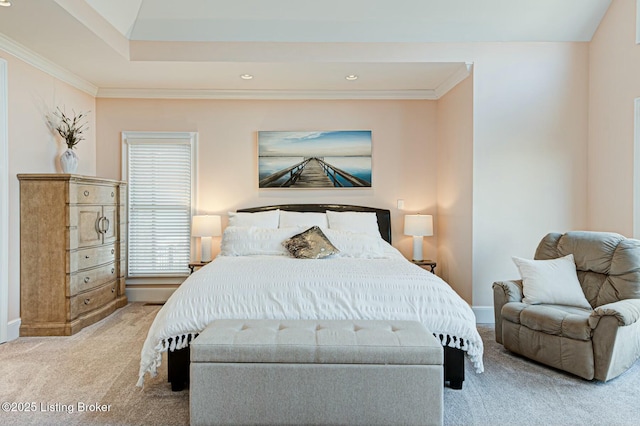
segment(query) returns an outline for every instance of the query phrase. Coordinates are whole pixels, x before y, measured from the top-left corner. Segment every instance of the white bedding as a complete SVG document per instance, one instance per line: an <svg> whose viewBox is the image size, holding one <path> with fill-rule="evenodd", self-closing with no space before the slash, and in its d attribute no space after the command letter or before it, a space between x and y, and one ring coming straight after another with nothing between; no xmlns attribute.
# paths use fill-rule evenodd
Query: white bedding
<svg viewBox="0 0 640 426"><path fill-rule="evenodd" d="M418 320L445 343L450 336L449 345L466 351L477 372L482 372L483 343L476 329L475 316L470 307L442 279L404 259L400 253L389 245L386 258L370 259L343 258L309 259L297 259L285 256L218 256L214 261L192 274L173 294L158 313L149 331L141 353L138 387L143 385L145 372L155 376L160 365L162 351L184 348L190 337L202 331L209 323L218 318L241 319L377 319ZM459 339L465 340L462 348ZM170 349L168 341L173 338Z"/></svg>

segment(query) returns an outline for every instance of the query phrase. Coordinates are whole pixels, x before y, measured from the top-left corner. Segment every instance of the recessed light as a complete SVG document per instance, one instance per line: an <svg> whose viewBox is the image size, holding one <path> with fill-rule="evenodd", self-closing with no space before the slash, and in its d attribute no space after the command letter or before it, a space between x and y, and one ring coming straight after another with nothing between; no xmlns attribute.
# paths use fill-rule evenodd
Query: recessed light
<svg viewBox="0 0 640 426"><path fill-rule="evenodd" d="M0 6L7 7L11 6L11 2L8 0L0 0Z"/></svg>
<svg viewBox="0 0 640 426"><path fill-rule="evenodd" d="M253 79L253 75L249 74L243 74L239 76L241 77L240 78L244 79L245 80L249 80Z"/></svg>
<svg viewBox="0 0 640 426"><path fill-rule="evenodd" d="M350 74L352 75L348 75L344 78L349 81L354 81L358 79L358 76L354 74Z"/></svg>

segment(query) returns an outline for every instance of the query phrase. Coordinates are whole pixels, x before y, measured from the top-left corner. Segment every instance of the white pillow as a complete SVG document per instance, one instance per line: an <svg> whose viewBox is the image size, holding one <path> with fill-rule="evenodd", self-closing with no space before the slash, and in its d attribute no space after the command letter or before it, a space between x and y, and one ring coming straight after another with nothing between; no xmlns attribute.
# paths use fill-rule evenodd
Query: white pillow
<svg viewBox="0 0 640 426"><path fill-rule="evenodd" d="M386 243L380 236L374 237L368 234L351 232L332 229L326 229L324 232L326 236L336 248L341 251L335 256L339 257L360 258L384 258L388 257L385 252Z"/></svg>
<svg viewBox="0 0 640 426"><path fill-rule="evenodd" d="M516 257L512 258L518 268L523 281L524 302L530 304L557 304L592 309L583 292L578 279L573 255L570 254L561 258L546 260L529 260Z"/></svg>
<svg viewBox="0 0 640 426"><path fill-rule="evenodd" d="M327 216L325 213L309 212L294 212L281 210L280 213L279 225L281 228L290 227L303 227L306 229L314 226L318 226L324 230L328 228Z"/></svg>
<svg viewBox="0 0 640 426"><path fill-rule="evenodd" d="M256 212L252 213L248 212L228 212L229 220L228 226L236 226L249 227L253 226L261 228L278 228L279 222L280 210L270 210L272 211Z"/></svg>
<svg viewBox="0 0 640 426"><path fill-rule="evenodd" d="M339 230L364 233L376 237L380 237L376 212L337 212L328 210L326 213L328 220L329 229Z"/></svg>
<svg viewBox="0 0 640 426"><path fill-rule="evenodd" d="M221 243L221 256L228 256L272 255L278 255L289 256L287 249L281 243L299 232L299 228L266 228L250 227L228 226L224 231Z"/></svg>

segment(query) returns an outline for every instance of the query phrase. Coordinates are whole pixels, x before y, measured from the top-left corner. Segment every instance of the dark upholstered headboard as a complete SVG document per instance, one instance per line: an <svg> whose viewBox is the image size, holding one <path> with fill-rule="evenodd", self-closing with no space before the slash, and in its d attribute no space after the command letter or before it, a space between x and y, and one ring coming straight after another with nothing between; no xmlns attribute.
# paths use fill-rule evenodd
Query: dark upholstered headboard
<svg viewBox="0 0 640 426"><path fill-rule="evenodd" d="M377 216L379 230L381 235L384 240L391 244L391 229L390 210L369 207L337 204L286 204L284 205L276 205L257 207L238 209L237 212L258 212L278 209L287 211L308 212L325 212L326 210L342 212L350 211L355 212L374 212Z"/></svg>

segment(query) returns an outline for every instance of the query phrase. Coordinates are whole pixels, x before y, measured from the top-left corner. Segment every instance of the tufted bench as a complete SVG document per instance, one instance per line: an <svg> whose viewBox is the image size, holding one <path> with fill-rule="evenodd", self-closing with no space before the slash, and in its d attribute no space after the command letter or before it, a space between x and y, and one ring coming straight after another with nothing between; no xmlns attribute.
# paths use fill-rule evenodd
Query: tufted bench
<svg viewBox="0 0 640 426"><path fill-rule="evenodd" d="M423 325L415 321L289 320L217 320L210 324L191 344L190 420L192 425L235 424L443 424L443 347Z"/></svg>

